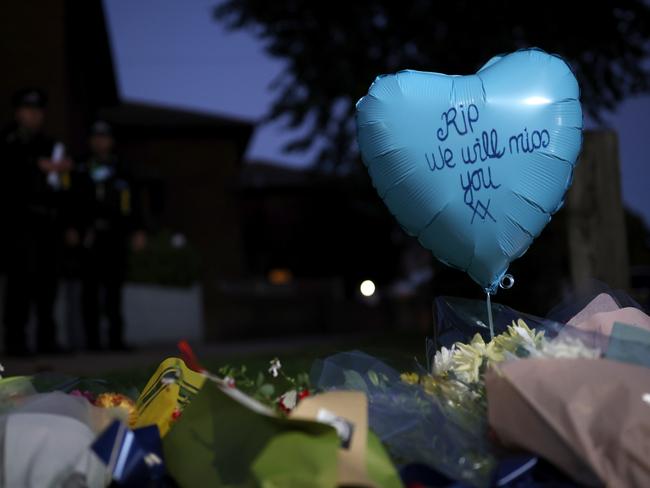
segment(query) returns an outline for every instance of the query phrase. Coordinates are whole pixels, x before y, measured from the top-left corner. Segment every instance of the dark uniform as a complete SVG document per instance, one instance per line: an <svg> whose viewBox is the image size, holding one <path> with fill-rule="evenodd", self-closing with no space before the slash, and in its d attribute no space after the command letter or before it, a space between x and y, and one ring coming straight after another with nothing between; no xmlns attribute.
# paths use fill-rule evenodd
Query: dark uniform
<svg viewBox="0 0 650 488"><path fill-rule="evenodd" d="M4 307L5 347L9 354L24 355L27 351L25 331L32 303L36 304L37 330L37 348L39 352L57 352L56 331L53 315L54 303L56 296L64 216L62 210L62 195L61 178L65 187L69 175L59 175L55 186L48 179L48 174L40 168L38 163L41 158L51 159L55 142L39 131L31 132L14 124L0 135L0 196L2 208L3 236L5 247L7 280ZM17 94L14 104L18 107L29 102L43 109L46 99L42 93L33 90Z"/></svg>
<svg viewBox="0 0 650 488"><path fill-rule="evenodd" d="M111 154L102 158L92 155L84 159L77 165L73 180L84 187L80 200L82 212L85 212L85 225L81 233L81 240L83 247L82 270L82 309L87 345L91 349L99 349L101 344L99 327L102 305L109 322L109 348L114 349L124 349L123 335L122 296L122 288L125 278L127 263L128 239L132 232L139 228L139 222L133 209L133 188L132 179L127 167L117 156ZM96 123L93 127L93 131L111 131L110 127L104 123Z"/></svg>

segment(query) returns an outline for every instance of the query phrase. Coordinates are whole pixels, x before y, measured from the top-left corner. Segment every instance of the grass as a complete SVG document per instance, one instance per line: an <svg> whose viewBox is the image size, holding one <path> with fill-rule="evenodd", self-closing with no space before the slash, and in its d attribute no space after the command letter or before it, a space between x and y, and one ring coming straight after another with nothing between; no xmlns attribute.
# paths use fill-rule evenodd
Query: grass
<svg viewBox="0 0 650 488"><path fill-rule="evenodd" d="M291 377L298 373L310 371L314 361L343 351L360 350L383 360L392 366L400 370L412 369L416 356L419 363L424 364L425 348L425 338L421 334L392 332L381 335L376 335L371 338L352 338L348 340L338 339L335 342L298 347L281 353L271 351L248 354L233 353L216 357L200 357L201 363L210 371L215 372L221 367L227 365L236 366L245 365L251 377L255 377L259 371L266 372L271 359L278 356L282 363L284 372ZM159 364L151 364L145 367L110 371L100 376L120 391L141 390Z"/></svg>

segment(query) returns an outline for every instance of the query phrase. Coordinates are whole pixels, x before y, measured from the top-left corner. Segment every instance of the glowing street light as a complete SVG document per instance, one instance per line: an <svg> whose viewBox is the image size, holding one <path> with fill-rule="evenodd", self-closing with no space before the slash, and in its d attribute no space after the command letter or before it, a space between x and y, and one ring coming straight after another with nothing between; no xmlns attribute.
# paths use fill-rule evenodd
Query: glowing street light
<svg viewBox="0 0 650 488"><path fill-rule="evenodd" d="M364 280L360 285L359 289L361 294L366 297L369 297L373 296L376 290L376 287L373 281L369 280Z"/></svg>

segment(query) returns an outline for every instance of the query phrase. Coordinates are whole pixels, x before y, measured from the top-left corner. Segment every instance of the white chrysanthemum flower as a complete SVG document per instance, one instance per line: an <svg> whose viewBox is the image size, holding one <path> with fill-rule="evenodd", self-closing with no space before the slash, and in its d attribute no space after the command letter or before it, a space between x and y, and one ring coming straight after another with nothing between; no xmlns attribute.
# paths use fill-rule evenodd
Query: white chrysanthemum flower
<svg viewBox="0 0 650 488"><path fill-rule="evenodd" d="M559 358L581 358L596 359L601 356L601 351L598 349L591 348L586 345L580 340L576 338L566 337L561 337L551 341L544 341L541 347L540 354L542 357Z"/></svg>
<svg viewBox="0 0 650 488"><path fill-rule="evenodd" d="M279 371L282 367L280 360L277 358L275 358L270 361L270 366L268 370L268 371L274 378L278 377L279 373Z"/></svg>
<svg viewBox="0 0 650 488"><path fill-rule="evenodd" d="M477 371L475 375L474 372L454 371L455 376L459 383L463 385L468 385L477 381L479 377Z"/></svg>
<svg viewBox="0 0 650 488"><path fill-rule="evenodd" d="M444 347L437 351L434 357L433 373L436 375L443 375L447 373L453 366L453 357L455 350L455 345L448 349Z"/></svg>

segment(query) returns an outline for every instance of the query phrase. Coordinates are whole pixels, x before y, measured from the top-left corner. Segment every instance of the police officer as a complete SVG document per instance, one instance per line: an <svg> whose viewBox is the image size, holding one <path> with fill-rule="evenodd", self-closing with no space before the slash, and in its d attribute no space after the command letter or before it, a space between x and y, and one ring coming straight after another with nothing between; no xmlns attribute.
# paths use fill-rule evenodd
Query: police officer
<svg viewBox="0 0 650 488"><path fill-rule="evenodd" d="M6 352L11 355L25 355L29 353L26 342L25 331L32 302L36 307L37 328L36 343L38 353L50 353L61 352L56 340L56 330L53 314L54 303L57 289L59 260L64 220L61 210L61 195L68 181L71 160L65 157L62 144L56 143L42 132L47 100L45 93L38 89L23 89L15 94L12 100L14 108L14 121L0 136L0 194L5 244L7 280L4 309L5 342Z"/></svg>
<svg viewBox="0 0 650 488"><path fill-rule="evenodd" d="M91 127L89 141L90 154L77 167L75 179L86 182L85 202L81 207L87 212L86 225L81 238L84 249L82 272L82 307L87 346L91 350L100 349L101 345L99 325L101 313L100 304L104 305L104 311L109 323L109 348L113 350L128 350L123 340L122 287L126 275L128 244L129 239L134 250L141 250L146 244L146 237L137 214L134 210L133 184L129 168L114 152L115 141L112 127L106 121L98 120Z"/></svg>

